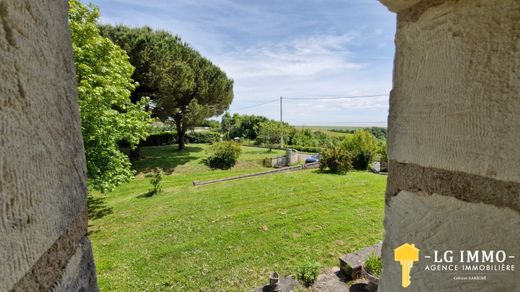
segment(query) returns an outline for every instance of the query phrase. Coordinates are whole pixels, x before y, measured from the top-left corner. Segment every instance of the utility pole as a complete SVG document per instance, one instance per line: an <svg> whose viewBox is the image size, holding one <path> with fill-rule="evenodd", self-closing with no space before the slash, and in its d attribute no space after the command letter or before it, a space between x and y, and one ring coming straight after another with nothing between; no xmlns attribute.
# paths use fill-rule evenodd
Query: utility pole
<svg viewBox="0 0 520 292"><path fill-rule="evenodd" d="M281 131L280 144L280 148L284 149L283 132L283 128L284 130L283 123L283 116L282 112L283 104L282 100L283 100L282 96L280 96L280 123Z"/></svg>

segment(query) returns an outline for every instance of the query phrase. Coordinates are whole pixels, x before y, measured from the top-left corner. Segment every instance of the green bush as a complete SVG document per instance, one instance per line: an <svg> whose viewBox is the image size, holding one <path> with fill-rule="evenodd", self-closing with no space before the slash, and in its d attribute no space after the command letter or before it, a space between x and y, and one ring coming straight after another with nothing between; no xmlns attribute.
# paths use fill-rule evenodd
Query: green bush
<svg viewBox="0 0 520 292"><path fill-rule="evenodd" d="M319 274L319 270L320 268L318 263L308 261L297 267L296 272L297 279L299 280L307 287L311 286L316 280Z"/></svg>
<svg viewBox="0 0 520 292"><path fill-rule="evenodd" d="M350 153L346 149L345 147L341 147L333 145L330 145L321 152L320 157L320 170L324 172L327 168L331 173L346 174L351 168L351 161L352 157Z"/></svg>
<svg viewBox="0 0 520 292"><path fill-rule="evenodd" d="M363 170L367 170L369 165L373 160L376 153L378 149L377 140L371 133L365 130L359 130L353 135L348 136L345 140L343 144L347 151L352 154L352 165L354 169Z"/></svg>
<svg viewBox="0 0 520 292"><path fill-rule="evenodd" d="M213 131L210 131L206 132L202 132L188 133L187 135L187 139L189 143L214 143L220 141L220 133Z"/></svg>
<svg viewBox="0 0 520 292"><path fill-rule="evenodd" d="M366 270L372 275L379 278L381 274L382 270L382 259L374 253L371 253L366 260L364 265Z"/></svg>
<svg viewBox="0 0 520 292"><path fill-rule="evenodd" d="M233 167L236 163L242 151L240 146L238 143L231 141L225 141L223 142L218 142L213 144L210 149L211 153L204 161L205 164L214 169L228 169Z"/></svg>

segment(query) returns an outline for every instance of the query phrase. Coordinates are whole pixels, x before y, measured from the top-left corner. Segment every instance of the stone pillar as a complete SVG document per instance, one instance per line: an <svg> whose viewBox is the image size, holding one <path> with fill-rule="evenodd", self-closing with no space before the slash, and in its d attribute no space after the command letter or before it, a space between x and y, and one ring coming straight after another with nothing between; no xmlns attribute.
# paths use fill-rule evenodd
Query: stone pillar
<svg viewBox="0 0 520 292"><path fill-rule="evenodd" d="M420 258L411 269L411 284L406 291L520 291L520 128L520 0L381 0L389 9L397 14L396 50L392 91L390 101L388 150L390 162L385 212L385 237L383 247L384 268L379 291L401 291L401 265L394 260L394 249L405 243L413 243L420 251ZM461 251L502 251L507 252L506 265L515 265L515 271L461 271ZM441 257L447 249L453 251L453 263L458 265L459 271L432 272L425 269L434 263L435 249ZM487 277L479 280L467 278L477 275ZM480 264L490 264L489 260L483 262L480 255Z"/></svg>
<svg viewBox="0 0 520 292"><path fill-rule="evenodd" d="M0 214L0 291L47 291L52 289L58 291L98 291L90 243L87 237L86 174L84 151L80 128L80 122L70 34L68 28L68 1L62 0L37 1L23 0L0 0Z"/></svg>

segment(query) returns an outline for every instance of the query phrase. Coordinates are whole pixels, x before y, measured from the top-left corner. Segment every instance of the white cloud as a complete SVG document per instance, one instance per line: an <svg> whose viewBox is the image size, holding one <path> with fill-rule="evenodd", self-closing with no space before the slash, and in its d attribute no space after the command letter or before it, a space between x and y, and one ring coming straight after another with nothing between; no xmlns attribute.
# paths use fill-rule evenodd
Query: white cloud
<svg viewBox="0 0 520 292"><path fill-rule="evenodd" d="M360 95L387 94L391 87L391 56L394 23L378 14L371 14L379 4L365 4L356 6L357 12L350 8L350 4L340 1L332 1L330 7L337 5L343 9L332 9L309 0L296 4L282 1L274 6L262 1L247 1L215 0L205 1L179 0L175 1L157 0L140 1L136 0L93 0L108 9L102 11L102 21L108 23L123 23L134 26L147 25L157 29L165 29L177 34L224 70L234 81L235 98L231 107L231 111L257 104L282 96L309 98ZM388 108L388 97L339 100L287 100L284 114L287 121L296 124L323 124L335 122L378 122L386 119ZM258 114L278 118L279 110L277 102L238 111L242 113ZM372 19L357 19L359 13L372 17ZM381 6L381 13L388 13Z"/></svg>
<svg viewBox="0 0 520 292"><path fill-rule="evenodd" d="M279 78L284 76L292 78L298 78L305 77L309 78L323 74L332 73L347 70L355 70L364 67L361 63L350 62L348 59L349 51L344 48L354 37L353 33L352 34L336 35L314 36L290 40L286 42L260 45L241 50L230 52L221 57L217 57L217 61L226 71L232 77L236 80L241 80L253 78L275 77Z"/></svg>

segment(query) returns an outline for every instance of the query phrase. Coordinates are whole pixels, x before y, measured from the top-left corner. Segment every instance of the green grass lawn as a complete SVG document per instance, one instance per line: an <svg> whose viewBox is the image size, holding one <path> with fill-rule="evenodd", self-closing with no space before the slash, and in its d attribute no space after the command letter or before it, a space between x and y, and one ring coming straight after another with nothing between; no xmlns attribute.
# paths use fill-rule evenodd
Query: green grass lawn
<svg viewBox="0 0 520 292"><path fill-rule="evenodd" d="M245 147L237 167L229 171L210 170L200 162L207 152L207 145L190 144L185 153L175 152L175 146L147 147L141 152L148 158L137 162L134 166L139 173L133 181L120 187L106 196L95 194L91 202L96 208L89 223L89 236L93 243L98 279L101 290L135 291L156 290L190 291L247 291L266 282L269 271L277 271L284 275L293 274L296 266L306 260L318 261L324 269L338 264L338 256L380 241L383 235L383 212L386 177L365 172L351 172L345 176L319 173L315 170L309 170L276 174L196 187L191 186L193 180L206 180L265 170L259 160L268 156L280 155L282 151L268 153L266 149ZM150 188L149 179L144 173L158 165L171 174L164 177L162 193L153 197L142 197Z"/></svg>

